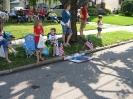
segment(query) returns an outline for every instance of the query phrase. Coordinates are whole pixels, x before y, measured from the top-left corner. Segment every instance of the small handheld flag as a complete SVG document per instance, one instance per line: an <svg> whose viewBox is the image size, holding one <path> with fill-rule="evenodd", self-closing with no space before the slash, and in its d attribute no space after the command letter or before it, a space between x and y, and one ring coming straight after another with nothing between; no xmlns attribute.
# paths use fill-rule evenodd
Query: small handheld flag
<svg viewBox="0 0 133 99"><path fill-rule="evenodd" d="M86 46L90 48L90 50L94 50L93 44L92 43L90 39L88 39L87 43L86 41Z"/></svg>

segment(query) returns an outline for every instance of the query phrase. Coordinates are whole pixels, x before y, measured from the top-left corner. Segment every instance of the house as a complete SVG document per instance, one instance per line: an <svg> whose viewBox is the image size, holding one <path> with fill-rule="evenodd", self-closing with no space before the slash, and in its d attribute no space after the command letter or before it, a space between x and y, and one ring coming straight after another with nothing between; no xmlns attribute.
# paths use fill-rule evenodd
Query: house
<svg viewBox="0 0 133 99"><path fill-rule="evenodd" d="M12 0L12 2L10 2L10 8L17 7L25 7L25 5L24 0Z"/></svg>
<svg viewBox="0 0 133 99"><path fill-rule="evenodd" d="M98 8L106 8L112 10L115 8L116 9L118 9L119 8L122 1L125 1L123 0L90 0L90 4L93 6L96 6Z"/></svg>

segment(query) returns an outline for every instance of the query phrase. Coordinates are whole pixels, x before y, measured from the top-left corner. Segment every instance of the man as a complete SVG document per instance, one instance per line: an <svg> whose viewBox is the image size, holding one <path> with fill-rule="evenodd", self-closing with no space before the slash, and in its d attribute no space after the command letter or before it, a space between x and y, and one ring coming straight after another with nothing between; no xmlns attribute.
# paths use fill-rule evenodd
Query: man
<svg viewBox="0 0 133 99"><path fill-rule="evenodd" d="M88 7L88 3L85 3L83 7L80 12L80 17L81 21L80 28L80 37L83 37L83 29L84 29L86 25L86 21L88 16L88 9L87 11Z"/></svg>
<svg viewBox="0 0 133 99"><path fill-rule="evenodd" d="M53 10L49 13L48 17L53 21L56 20L59 24L60 22L57 17L56 13L53 12Z"/></svg>
<svg viewBox="0 0 133 99"><path fill-rule="evenodd" d="M24 22L26 19L26 12L23 11L23 9L20 9L20 11L18 11L18 18L19 18Z"/></svg>
<svg viewBox="0 0 133 99"><path fill-rule="evenodd" d="M16 19L18 24L19 22L19 18L18 17L13 10L12 8L9 13L8 12L9 18L12 22L12 19Z"/></svg>

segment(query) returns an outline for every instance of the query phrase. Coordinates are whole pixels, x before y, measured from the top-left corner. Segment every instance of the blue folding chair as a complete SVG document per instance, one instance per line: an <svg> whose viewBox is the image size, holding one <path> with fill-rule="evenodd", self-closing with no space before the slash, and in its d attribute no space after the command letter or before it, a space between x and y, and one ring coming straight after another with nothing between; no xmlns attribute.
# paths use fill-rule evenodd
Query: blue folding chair
<svg viewBox="0 0 133 99"><path fill-rule="evenodd" d="M28 58L32 56L33 55L35 55L35 48L34 35L32 34L28 34L24 37L25 43L24 41L23 47L25 50L27 57Z"/></svg>

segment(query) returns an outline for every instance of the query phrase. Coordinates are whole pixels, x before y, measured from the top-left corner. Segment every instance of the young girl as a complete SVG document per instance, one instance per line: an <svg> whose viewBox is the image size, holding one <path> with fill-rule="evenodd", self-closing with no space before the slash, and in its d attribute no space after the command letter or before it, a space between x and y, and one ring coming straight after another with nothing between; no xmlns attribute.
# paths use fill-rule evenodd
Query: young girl
<svg viewBox="0 0 133 99"><path fill-rule="evenodd" d="M103 16L101 15L98 16L99 19L97 23L98 27L97 30L98 28L97 38L99 39L103 38L101 37L102 25L103 27L102 20Z"/></svg>
<svg viewBox="0 0 133 99"><path fill-rule="evenodd" d="M44 35L44 31L42 25L42 21L40 20L36 20L34 26L34 35L35 45L37 58L37 63L44 60L44 58L42 58L41 54L42 56L42 53L43 49L40 49L37 48L40 36L40 33L43 37ZM40 54L39 51L39 49L40 50Z"/></svg>
<svg viewBox="0 0 133 99"><path fill-rule="evenodd" d="M58 43L57 39L57 35L55 34L56 30L55 28L51 28L51 31L48 38L50 40L51 44L53 47L53 58L55 56L56 52L56 47Z"/></svg>
<svg viewBox="0 0 133 99"><path fill-rule="evenodd" d="M10 43L6 40L6 36L4 31L3 28L2 24L0 24L0 48L3 44L3 48L5 53L6 61L9 63L13 62L9 60L8 55L8 48L13 52L15 56L18 54L18 50L17 52L16 50L12 48L11 44L8 44Z"/></svg>

